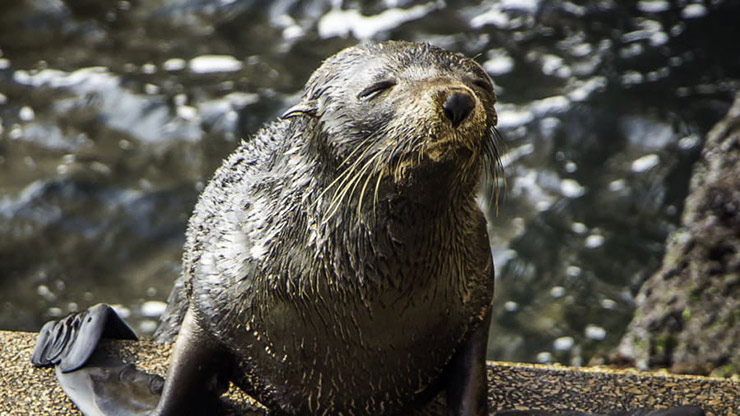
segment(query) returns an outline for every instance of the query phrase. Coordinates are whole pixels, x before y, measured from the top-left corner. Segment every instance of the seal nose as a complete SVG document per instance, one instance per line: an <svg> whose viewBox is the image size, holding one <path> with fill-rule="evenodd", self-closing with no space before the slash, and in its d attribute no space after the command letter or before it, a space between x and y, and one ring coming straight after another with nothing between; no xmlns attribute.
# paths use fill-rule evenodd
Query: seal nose
<svg viewBox="0 0 740 416"><path fill-rule="evenodd" d="M468 93L456 91L449 95L443 105L444 112L447 117L452 123L455 128L470 114L476 104L473 99Z"/></svg>

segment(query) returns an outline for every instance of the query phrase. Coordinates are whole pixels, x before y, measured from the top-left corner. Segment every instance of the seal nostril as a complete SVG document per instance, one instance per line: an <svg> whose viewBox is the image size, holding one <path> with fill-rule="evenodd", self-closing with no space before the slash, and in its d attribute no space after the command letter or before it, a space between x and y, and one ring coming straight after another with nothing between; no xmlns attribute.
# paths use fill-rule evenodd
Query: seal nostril
<svg viewBox="0 0 740 416"><path fill-rule="evenodd" d="M473 98L469 94L461 92L454 92L449 95L443 105L444 112L447 117L452 123L454 127L457 127L471 112L475 105Z"/></svg>

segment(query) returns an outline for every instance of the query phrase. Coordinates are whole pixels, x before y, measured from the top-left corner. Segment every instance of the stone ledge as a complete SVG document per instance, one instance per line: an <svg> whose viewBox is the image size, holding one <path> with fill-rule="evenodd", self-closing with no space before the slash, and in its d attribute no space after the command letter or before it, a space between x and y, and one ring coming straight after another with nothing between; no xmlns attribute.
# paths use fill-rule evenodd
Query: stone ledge
<svg viewBox="0 0 740 416"><path fill-rule="evenodd" d="M493 410L504 409L524 409L575 410L599 412L640 407L665 407L686 404L701 404L711 416L740 416L740 381L725 379L593 368L578 368L495 362L488 362L490 384L489 399ZM75 415L80 413L65 396L51 368L35 369L30 363L30 357L36 338L36 333L0 331L0 416L21 415ZM104 345L147 371L164 374L171 347L147 341L109 341ZM247 396L233 387L228 394L237 414L263 414Z"/></svg>

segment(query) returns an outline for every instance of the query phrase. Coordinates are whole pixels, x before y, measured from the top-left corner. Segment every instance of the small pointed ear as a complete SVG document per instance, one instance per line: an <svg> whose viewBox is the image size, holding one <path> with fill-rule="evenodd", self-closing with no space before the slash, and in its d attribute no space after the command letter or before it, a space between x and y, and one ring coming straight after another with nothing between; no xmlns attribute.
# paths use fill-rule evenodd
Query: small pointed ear
<svg viewBox="0 0 740 416"><path fill-rule="evenodd" d="M306 115L314 118L317 114L318 104L316 100L304 100L290 108L280 116L281 119L287 119L298 116L302 115Z"/></svg>

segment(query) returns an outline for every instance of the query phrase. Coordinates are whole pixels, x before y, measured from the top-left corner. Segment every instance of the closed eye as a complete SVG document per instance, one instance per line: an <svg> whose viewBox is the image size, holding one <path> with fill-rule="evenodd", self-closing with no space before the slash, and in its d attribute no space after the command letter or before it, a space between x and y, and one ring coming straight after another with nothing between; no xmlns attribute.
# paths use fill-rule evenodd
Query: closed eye
<svg viewBox="0 0 740 416"><path fill-rule="evenodd" d="M485 91L491 93L489 92L493 92L493 86L487 81L483 79L479 78L477 78L472 81L472 82L475 86L479 87Z"/></svg>
<svg viewBox="0 0 740 416"><path fill-rule="evenodd" d="M375 83L364 89L356 96L360 100L367 101L371 100L377 96L384 91L389 89L394 86L396 82L392 80L384 80Z"/></svg>

